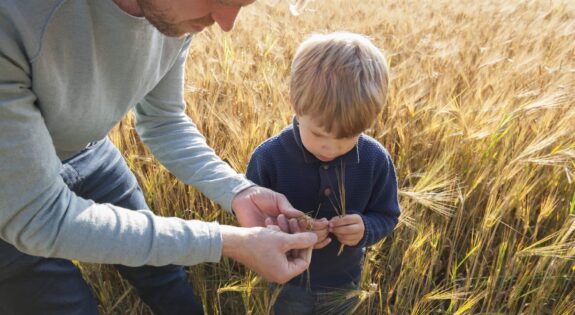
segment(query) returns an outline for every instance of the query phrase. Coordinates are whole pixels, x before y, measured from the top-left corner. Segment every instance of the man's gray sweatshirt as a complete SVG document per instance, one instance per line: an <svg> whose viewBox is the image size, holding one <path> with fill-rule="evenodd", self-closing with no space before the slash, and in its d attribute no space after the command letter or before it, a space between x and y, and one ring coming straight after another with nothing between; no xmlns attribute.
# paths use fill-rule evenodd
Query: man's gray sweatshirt
<svg viewBox="0 0 575 315"><path fill-rule="evenodd" d="M108 204L98 204L79 197L69 190L59 175L62 161L79 152L90 142L102 139L130 109L134 109L137 133L159 161L184 182L192 185L229 211L234 195L251 184L219 159L184 112L185 106L183 95L184 64L191 38L166 38L144 19L129 15L116 6L112 0L2 0L0 4L0 238L30 255L76 259L86 262L123 264L128 266L176 264L185 265L219 261L222 247L219 224L154 216L149 210L130 211Z"/></svg>

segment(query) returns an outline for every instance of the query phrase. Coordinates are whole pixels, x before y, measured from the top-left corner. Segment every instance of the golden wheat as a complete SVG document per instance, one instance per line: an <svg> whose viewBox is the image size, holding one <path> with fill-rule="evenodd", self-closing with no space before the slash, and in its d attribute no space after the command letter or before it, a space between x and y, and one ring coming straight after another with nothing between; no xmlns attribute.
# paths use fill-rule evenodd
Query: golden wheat
<svg viewBox="0 0 575 315"><path fill-rule="evenodd" d="M394 233L367 251L356 313L363 314L495 314L571 314L575 308L575 88L575 3L568 1L382 1L316 0L299 9L297 17L291 14L286 1L262 0L242 11L235 30L225 35L214 27L195 37L187 63L186 96L189 114L221 157L240 172L244 171L251 151L262 141L290 123L291 114L287 100L287 82L292 54L298 43L311 32L345 30L367 34L388 56L392 78L387 109L368 133L385 145L392 155L397 169L403 213ZM191 187L181 184L154 160L138 140L129 116L110 134L139 178L151 208L158 214L231 223L234 219ZM259 277L226 258L219 264L204 264L190 268L190 278L209 314L267 314L275 295ZM82 270L96 292L103 314L147 314L151 313L109 267L82 265Z"/></svg>

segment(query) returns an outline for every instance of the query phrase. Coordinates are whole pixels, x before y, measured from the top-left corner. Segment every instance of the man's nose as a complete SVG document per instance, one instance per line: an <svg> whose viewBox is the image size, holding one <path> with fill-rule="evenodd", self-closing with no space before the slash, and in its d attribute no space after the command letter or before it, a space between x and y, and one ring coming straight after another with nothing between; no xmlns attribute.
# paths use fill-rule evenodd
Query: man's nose
<svg viewBox="0 0 575 315"><path fill-rule="evenodd" d="M233 7L222 7L215 11L212 15L213 20L219 25L221 29L225 32L232 30L233 26L241 7Z"/></svg>

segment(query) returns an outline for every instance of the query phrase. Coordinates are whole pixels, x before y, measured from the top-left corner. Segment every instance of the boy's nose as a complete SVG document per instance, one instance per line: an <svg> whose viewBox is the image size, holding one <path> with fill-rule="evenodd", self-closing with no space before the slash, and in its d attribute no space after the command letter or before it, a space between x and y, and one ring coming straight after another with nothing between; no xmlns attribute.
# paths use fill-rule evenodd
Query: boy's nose
<svg viewBox="0 0 575 315"><path fill-rule="evenodd" d="M212 12L212 17L215 22L219 25L221 29L225 32L232 30L236 19L241 7L223 6L213 13Z"/></svg>

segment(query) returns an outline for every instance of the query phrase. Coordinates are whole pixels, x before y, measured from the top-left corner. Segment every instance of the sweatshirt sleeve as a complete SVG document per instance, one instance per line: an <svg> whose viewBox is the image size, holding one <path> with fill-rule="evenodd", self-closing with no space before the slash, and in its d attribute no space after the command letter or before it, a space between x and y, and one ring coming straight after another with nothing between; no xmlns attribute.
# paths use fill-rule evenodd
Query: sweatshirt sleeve
<svg viewBox="0 0 575 315"><path fill-rule="evenodd" d="M395 170L390 156L387 151L383 151L382 159L378 164L380 167L376 175L372 194L367 209L362 215L363 222L365 227L364 236L357 246L365 247L370 246L376 243L393 231L398 222L400 214L400 209L397 192L397 180Z"/></svg>
<svg viewBox="0 0 575 315"><path fill-rule="evenodd" d="M75 195L65 184L59 174L62 166L41 113L36 104L38 100L32 88L33 77L30 68L30 62L20 39L22 35L9 23L10 19L0 10L0 92L0 238L13 245L22 252L37 256L76 259L84 262L124 264L129 266L178 264L191 265L208 261L212 262L219 261L221 254L221 234L218 224L158 217L147 211L130 211L107 204L98 204Z"/></svg>
<svg viewBox="0 0 575 315"><path fill-rule="evenodd" d="M185 183L192 185L208 197L218 203L227 211L231 211L231 203L234 196L239 192L253 185L243 175L239 174L217 156L212 148L208 146L205 139L185 112L185 104L183 96L184 72L184 66L191 38L188 39L176 63L172 69L146 97L143 101L136 105L136 129L142 140L150 149L154 156L172 173Z"/></svg>

